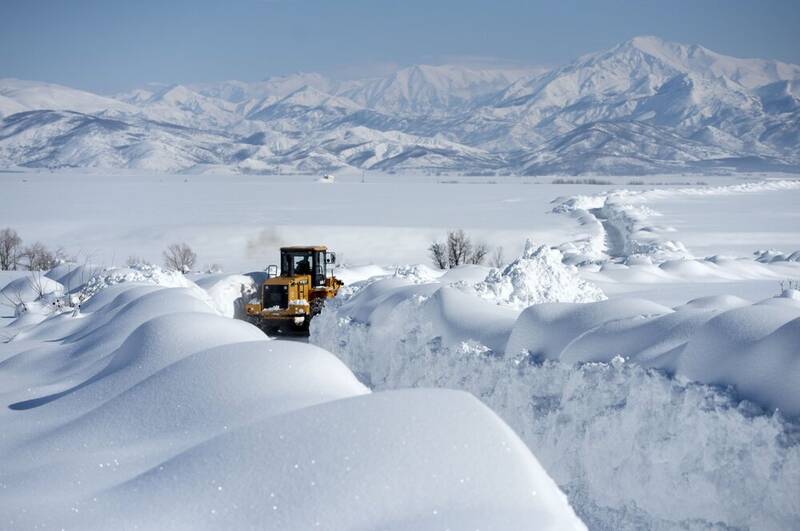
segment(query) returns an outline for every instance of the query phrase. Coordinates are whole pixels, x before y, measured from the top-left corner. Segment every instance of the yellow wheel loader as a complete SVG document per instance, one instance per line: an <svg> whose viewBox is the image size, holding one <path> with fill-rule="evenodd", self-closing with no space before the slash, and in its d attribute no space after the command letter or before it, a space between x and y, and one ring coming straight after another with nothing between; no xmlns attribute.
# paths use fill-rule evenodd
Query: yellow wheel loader
<svg viewBox="0 0 800 531"><path fill-rule="evenodd" d="M294 246L280 248L280 275L276 265L272 265L267 268L267 278L263 283L259 292L259 302L247 304L245 308L248 320L270 335L298 333L307 334L310 321L313 317L321 312L326 300L334 297L343 283L328 272L328 266L336 263L335 253L329 252L325 246Z"/></svg>

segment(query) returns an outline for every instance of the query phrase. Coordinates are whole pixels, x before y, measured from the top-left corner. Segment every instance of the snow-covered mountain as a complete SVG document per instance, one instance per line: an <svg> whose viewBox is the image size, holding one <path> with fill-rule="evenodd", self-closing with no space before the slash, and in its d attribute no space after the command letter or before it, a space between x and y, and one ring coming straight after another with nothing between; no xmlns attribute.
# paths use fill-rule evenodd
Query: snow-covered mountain
<svg viewBox="0 0 800 531"><path fill-rule="evenodd" d="M134 114L138 111L136 107L115 99L54 84L5 78L0 80L0 119L22 111L47 109L48 110L68 110L77 112L101 114L125 113Z"/></svg>
<svg viewBox="0 0 800 531"><path fill-rule="evenodd" d="M188 85L149 85L112 98L44 83L0 79L0 165L44 167L74 166L139 167L177 171L208 164L249 172L318 172L348 168L437 172L586 173L639 173L688 171L800 169L800 66L767 60L730 58L699 46L670 43L655 37L637 37L604 51L587 55L546 73L535 69L480 69L449 65L407 67L380 78L338 80L307 72L253 83L234 81Z"/></svg>
<svg viewBox="0 0 800 531"><path fill-rule="evenodd" d="M424 114L448 114L461 107L471 107L483 97L498 92L521 77L536 70L479 70L450 65L437 66L417 65L402 69L386 77L367 81L341 91L342 95L364 106L386 113L419 115Z"/></svg>

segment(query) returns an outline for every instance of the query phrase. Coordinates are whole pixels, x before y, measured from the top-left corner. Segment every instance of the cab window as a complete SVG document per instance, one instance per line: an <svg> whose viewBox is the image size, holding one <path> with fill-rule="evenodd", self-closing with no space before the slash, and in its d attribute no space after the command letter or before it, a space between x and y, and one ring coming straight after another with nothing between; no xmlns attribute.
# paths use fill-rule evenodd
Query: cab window
<svg viewBox="0 0 800 531"><path fill-rule="evenodd" d="M312 274L312 254L309 252L297 252L295 253L287 253L283 254L281 262L281 272L282 276L290 276L297 275Z"/></svg>

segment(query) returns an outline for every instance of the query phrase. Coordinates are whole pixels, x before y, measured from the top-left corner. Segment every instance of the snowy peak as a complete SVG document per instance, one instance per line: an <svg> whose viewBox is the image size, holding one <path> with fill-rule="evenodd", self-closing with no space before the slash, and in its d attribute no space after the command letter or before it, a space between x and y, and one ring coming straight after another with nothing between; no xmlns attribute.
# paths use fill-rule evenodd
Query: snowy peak
<svg viewBox="0 0 800 531"><path fill-rule="evenodd" d="M696 44L686 45L669 42L653 36L640 36L620 45L620 49L636 49L661 61L682 72L725 77L738 83L749 90L782 80L796 79L800 77L800 66L788 64L777 61L758 59L744 59L723 55Z"/></svg>
<svg viewBox="0 0 800 531"><path fill-rule="evenodd" d="M180 105L195 101L203 96L194 92L182 85L172 85L152 95L147 103L154 103L161 102Z"/></svg>
<svg viewBox="0 0 800 531"><path fill-rule="evenodd" d="M506 105L525 103L539 95L545 103L567 105L583 95L606 98L623 92L627 96L653 95L661 85L677 75L688 75L698 78L724 78L737 84L747 91L778 81L800 79L800 66L759 59L740 59L719 54L698 45L687 45L669 42L654 36L637 37L606 50L584 56L569 64L546 75L522 80L508 87L499 101Z"/></svg>
<svg viewBox="0 0 800 531"><path fill-rule="evenodd" d="M342 93L362 105L379 111L418 114L448 110L454 106L460 105L485 95L499 91L510 83L530 72L530 70L478 70L452 65L433 66L429 65L415 65L398 71L389 76L368 82L361 86Z"/></svg>
<svg viewBox="0 0 800 531"><path fill-rule="evenodd" d="M5 78L0 80L0 107L0 114L4 109L17 111L45 109L56 110L70 110L78 112L93 113L113 112L132 113L138 112L136 108L120 101L91 93L59 85L46 83Z"/></svg>
<svg viewBox="0 0 800 531"><path fill-rule="evenodd" d="M233 80L215 83L201 83L189 85L188 88L207 97L222 99L229 102L238 104L251 100L261 100L265 98L280 99L306 86L312 87L322 91L330 91L337 83L317 73L297 73L284 76L271 77L263 81L253 82L245 82Z"/></svg>
<svg viewBox="0 0 800 531"><path fill-rule="evenodd" d="M358 105L348 99L329 94L316 89L312 86L306 85L288 95L277 103L283 105L294 105L306 107L337 107L352 110L360 109Z"/></svg>
<svg viewBox="0 0 800 531"><path fill-rule="evenodd" d="M332 95L318 90L310 86L304 86L276 102L272 102L268 99L248 113L248 118L252 120L268 121L275 120L291 120L290 129L304 129L304 124L314 127L325 121L343 117L347 115L361 110L360 106L345 98Z"/></svg>
<svg viewBox="0 0 800 531"><path fill-rule="evenodd" d="M335 80L315 73L299 73L253 82L230 81L187 85L147 85L113 99L45 83L0 79L0 165L140 167L144 160L148 166L180 171L201 164L227 165L239 171L315 173L343 168L415 171L549 173L701 171L720 167L795 171L800 165L800 67L775 61L729 57L696 45L684 45L649 36L640 36L546 72L531 68L483 68L448 65L414 65L374 79Z"/></svg>

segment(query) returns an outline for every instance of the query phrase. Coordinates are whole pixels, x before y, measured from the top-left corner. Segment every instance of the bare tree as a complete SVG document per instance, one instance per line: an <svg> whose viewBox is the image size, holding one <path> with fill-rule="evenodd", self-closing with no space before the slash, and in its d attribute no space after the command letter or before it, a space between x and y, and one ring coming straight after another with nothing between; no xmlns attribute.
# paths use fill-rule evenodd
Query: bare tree
<svg viewBox="0 0 800 531"><path fill-rule="evenodd" d="M468 263L477 265L482 264L488 254L488 246L484 243L478 243L474 245L474 246L470 255L467 259Z"/></svg>
<svg viewBox="0 0 800 531"><path fill-rule="evenodd" d="M447 253L448 255L446 244L439 242L434 242L430 245L429 249L432 259L435 265L440 269L446 269L448 266Z"/></svg>
<svg viewBox="0 0 800 531"><path fill-rule="evenodd" d="M496 268L501 268L505 265L504 252L502 246L498 246L494 251L490 260L490 265Z"/></svg>
<svg viewBox="0 0 800 531"><path fill-rule="evenodd" d="M149 262L139 256L131 255L126 260L126 266L131 267L145 265L149 265Z"/></svg>
<svg viewBox="0 0 800 531"><path fill-rule="evenodd" d="M207 264L205 268L205 273L208 274L216 274L221 273L223 272L223 268L220 264L216 263L211 263L213 264Z"/></svg>
<svg viewBox="0 0 800 531"><path fill-rule="evenodd" d="M52 269L56 265L63 254L60 250L54 253L49 250L40 242L37 242L25 248L21 255L26 262L27 269L31 271L46 271Z"/></svg>
<svg viewBox="0 0 800 531"><path fill-rule="evenodd" d="M800 290L800 280L787 279L780 281L781 292L785 292L791 290Z"/></svg>
<svg viewBox="0 0 800 531"><path fill-rule="evenodd" d="M163 254L164 258L164 264L168 267L184 273L189 272L196 261L197 255L186 243L175 244L171 244Z"/></svg>
<svg viewBox="0 0 800 531"><path fill-rule="evenodd" d="M454 231L449 231L447 237L448 263L450 268L466 263L469 257L472 253L472 244L470 239L461 228Z"/></svg>
<svg viewBox="0 0 800 531"><path fill-rule="evenodd" d="M481 243L473 244L471 239L462 229L456 230L448 231L445 243L433 242L428 249L434 264L441 269L456 267L463 264L482 264L488 254L488 248L486 244Z"/></svg>
<svg viewBox="0 0 800 531"><path fill-rule="evenodd" d="M17 232L10 228L5 228L0 231L0 270L15 270L18 266L18 262L21 253L20 248L22 241Z"/></svg>

